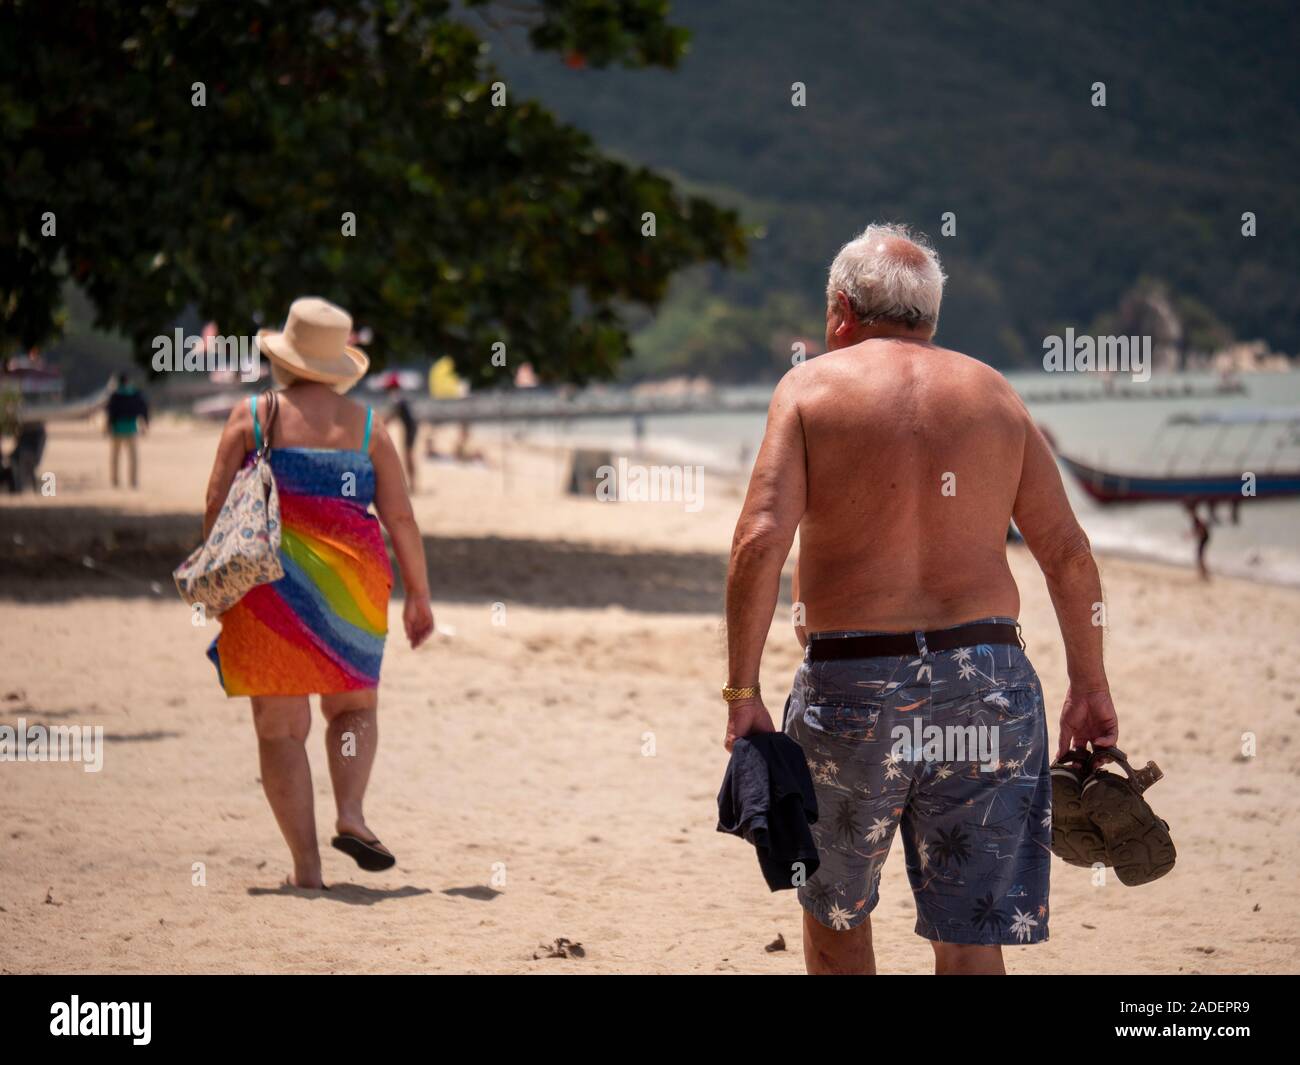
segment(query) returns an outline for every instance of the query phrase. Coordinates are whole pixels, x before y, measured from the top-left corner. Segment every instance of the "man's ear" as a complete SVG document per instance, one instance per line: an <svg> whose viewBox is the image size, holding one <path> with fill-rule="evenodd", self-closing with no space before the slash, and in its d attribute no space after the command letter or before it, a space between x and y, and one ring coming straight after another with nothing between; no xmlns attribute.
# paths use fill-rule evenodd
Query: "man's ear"
<svg viewBox="0 0 1300 1065"><path fill-rule="evenodd" d="M856 315L846 294L841 290L837 290L835 294L836 305L838 310L838 322L834 330L834 335L841 337L849 335L857 326L857 320Z"/></svg>

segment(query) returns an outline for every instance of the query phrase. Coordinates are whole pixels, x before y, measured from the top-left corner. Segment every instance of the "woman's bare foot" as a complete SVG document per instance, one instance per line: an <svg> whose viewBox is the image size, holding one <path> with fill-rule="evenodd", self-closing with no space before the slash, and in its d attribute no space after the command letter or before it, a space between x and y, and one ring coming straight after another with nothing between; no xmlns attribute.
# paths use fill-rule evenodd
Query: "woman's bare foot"
<svg viewBox="0 0 1300 1065"><path fill-rule="evenodd" d="M284 886L308 890L327 890L319 871L313 876L295 872L285 877Z"/></svg>

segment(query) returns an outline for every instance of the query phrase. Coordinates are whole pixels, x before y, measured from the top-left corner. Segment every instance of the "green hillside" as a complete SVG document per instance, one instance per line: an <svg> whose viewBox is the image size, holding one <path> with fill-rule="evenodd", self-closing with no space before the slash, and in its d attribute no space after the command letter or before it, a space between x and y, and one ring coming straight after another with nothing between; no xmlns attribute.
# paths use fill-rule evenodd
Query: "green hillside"
<svg viewBox="0 0 1300 1065"><path fill-rule="evenodd" d="M692 31L691 52L676 72L574 69L495 36L492 54L517 91L539 98L616 153L667 171L739 208L758 231L745 272L702 271L680 282L662 313L639 332L631 375L691 370L737 380L773 374L788 363L791 336L819 335L826 264L840 244L872 218L905 221L932 235L950 276L940 340L1002 366L1037 364L1045 335L1071 324L1085 329L1141 277L1160 278L1185 301L1207 308L1241 338L1264 337L1280 350L1300 351L1300 199L1297 195L1300 7L1292 3L1092 3L836 0L815 5L758 0L695 0L673 4L673 20ZM791 107L791 84L807 85L807 107ZM1258 236L1242 237L1241 214L1256 213ZM954 211L958 232L940 237L940 217ZM1106 85L1107 107L1091 106L1092 84Z"/></svg>

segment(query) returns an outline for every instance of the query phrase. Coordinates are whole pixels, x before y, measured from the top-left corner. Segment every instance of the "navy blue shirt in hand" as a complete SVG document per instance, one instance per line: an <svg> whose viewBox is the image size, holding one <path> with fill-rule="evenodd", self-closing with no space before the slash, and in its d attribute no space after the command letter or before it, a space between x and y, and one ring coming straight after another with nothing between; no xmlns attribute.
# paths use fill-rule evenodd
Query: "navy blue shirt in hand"
<svg viewBox="0 0 1300 1065"><path fill-rule="evenodd" d="M820 863L809 826L818 819L815 791L803 751L793 739L781 732L756 733L735 742L718 799L719 819L717 831L738 835L755 846L764 878L772 891L795 888L812 877Z"/></svg>

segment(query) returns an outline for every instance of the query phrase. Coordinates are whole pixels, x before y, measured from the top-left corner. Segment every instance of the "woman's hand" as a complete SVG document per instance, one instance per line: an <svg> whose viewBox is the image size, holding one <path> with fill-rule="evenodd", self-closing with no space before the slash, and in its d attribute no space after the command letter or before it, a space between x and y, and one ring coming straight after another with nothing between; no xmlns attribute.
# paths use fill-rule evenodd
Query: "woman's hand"
<svg viewBox="0 0 1300 1065"><path fill-rule="evenodd" d="M404 599L403 618L406 635L412 649L418 648L434 632L435 622L428 596L425 594L413 596L409 595Z"/></svg>

